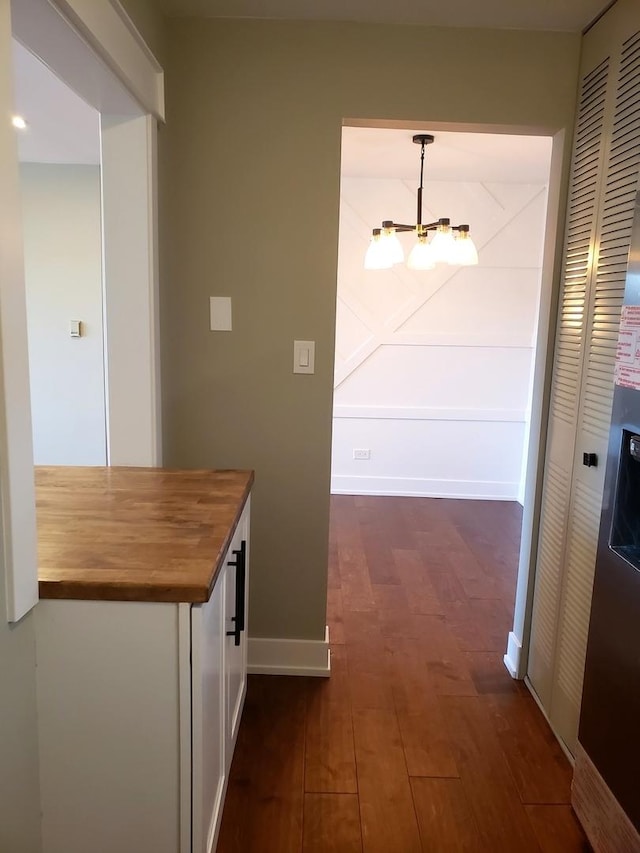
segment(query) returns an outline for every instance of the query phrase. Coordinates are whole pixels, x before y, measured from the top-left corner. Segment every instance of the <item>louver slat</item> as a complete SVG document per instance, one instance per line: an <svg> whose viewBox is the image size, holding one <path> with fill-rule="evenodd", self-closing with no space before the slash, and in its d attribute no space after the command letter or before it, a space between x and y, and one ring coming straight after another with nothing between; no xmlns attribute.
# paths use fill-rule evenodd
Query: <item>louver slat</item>
<svg viewBox="0 0 640 853"><path fill-rule="evenodd" d="M602 135L609 61L603 63L584 79L579 110L576 138L576 153L572 167L567 230L570 240L564 263L559 326L557 336L558 349L555 358L554 373L561 371L564 378L562 394L554 378L552 393L552 414L572 425L576 420L580 375L580 355L575 362L563 363L562 346L577 335L582 343L584 335L584 306L590 258L590 245L594 224L598 171L601 154ZM573 387L573 392L569 394L568 381ZM580 219L579 231L574 232Z"/></svg>
<svg viewBox="0 0 640 853"><path fill-rule="evenodd" d="M594 235L598 182L601 166L603 127L610 61L606 60L583 78L569 191L565 252L552 385L550 420L552 435L556 421L574 431L576 426L584 344L585 305L591 260L591 247ZM564 560L565 539L570 493L572 453L562 454L564 460L554 459L550 441L547 448L544 478L528 670L530 680L544 707L550 708L555 655L557 618Z"/></svg>
<svg viewBox="0 0 640 853"><path fill-rule="evenodd" d="M569 497L569 482L564 470L550 462L546 465L544 493L540 525L541 531L537 561L536 584L532 616L532 625L528 669L529 678L545 708L550 707L555 646L558 593L561 581L562 558L565 530L564 520Z"/></svg>
<svg viewBox="0 0 640 853"><path fill-rule="evenodd" d="M593 317L594 329L609 328L617 332L624 289L627 261L640 164L640 39L635 35L623 45L609 158L606 167L606 180L602 221L603 225L597 264ZM585 406L582 420L585 433L606 442L610 425L613 374L617 337L615 333L606 342L600 337L593 337L589 345L585 392L585 397L590 400L601 399L602 405L596 406L592 404ZM603 368L607 370L610 387L605 393L600 386Z"/></svg>

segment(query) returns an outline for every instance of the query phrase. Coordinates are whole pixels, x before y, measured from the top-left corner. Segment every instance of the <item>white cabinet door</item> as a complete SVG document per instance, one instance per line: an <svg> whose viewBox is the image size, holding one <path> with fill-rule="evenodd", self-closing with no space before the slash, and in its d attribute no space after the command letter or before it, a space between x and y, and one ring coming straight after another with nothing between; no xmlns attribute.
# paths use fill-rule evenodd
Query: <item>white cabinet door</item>
<svg viewBox="0 0 640 853"><path fill-rule="evenodd" d="M246 691L247 651L247 622L248 588L249 503L247 503L233 538L225 563L225 635L226 719L226 770L229 771L241 717Z"/></svg>
<svg viewBox="0 0 640 853"><path fill-rule="evenodd" d="M604 167L604 194L602 198L597 239L594 249L589 311L589 327L582 380L581 401L573 479L570 518L566 533L567 545L561 603L558 619L557 653L550 717L557 731L573 753L577 740L592 592L613 396L613 378L620 314L624 293L628 257L640 166L640 32L635 8L632 34L610 52L614 72ZM583 467L582 453L595 453L599 461L598 467Z"/></svg>
<svg viewBox="0 0 640 853"><path fill-rule="evenodd" d="M226 778L225 758L224 715L225 684L223 654L224 650L223 635L224 625L223 610L225 591L225 573L222 572L207 603L202 605L193 605L191 610L192 728L192 853L212 853L215 849L221 816Z"/></svg>
<svg viewBox="0 0 640 853"><path fill-rule="evenodd" d="M542 500L528 668L529 678L548 715L551 704L555 667L558 619L566 554L566 534L569 516L583 365L589 331L587 313L593 249L595 239L604 153L604 131L610 70L608 57L587 70L581 82L569 194L562 287L560 294Z"/></svg>

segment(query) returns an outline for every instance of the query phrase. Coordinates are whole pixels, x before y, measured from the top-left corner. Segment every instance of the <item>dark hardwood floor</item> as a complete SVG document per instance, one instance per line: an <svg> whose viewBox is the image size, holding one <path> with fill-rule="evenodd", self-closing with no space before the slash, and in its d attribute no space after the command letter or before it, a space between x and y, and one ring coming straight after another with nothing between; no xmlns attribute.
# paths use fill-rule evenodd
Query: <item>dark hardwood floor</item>
<svg viewBox="0 0 640 853"><path fill-rule="evenodd" d="M398 853L473 851L491 853L572 853L590 850L570 807L571 768L525 685L510 678L501 663L512 618L522 511L517 503L397 498L334 496L332 502L328 610L332 656L331 679L251 676L230 779L218 849L219 853Z"/></svg>

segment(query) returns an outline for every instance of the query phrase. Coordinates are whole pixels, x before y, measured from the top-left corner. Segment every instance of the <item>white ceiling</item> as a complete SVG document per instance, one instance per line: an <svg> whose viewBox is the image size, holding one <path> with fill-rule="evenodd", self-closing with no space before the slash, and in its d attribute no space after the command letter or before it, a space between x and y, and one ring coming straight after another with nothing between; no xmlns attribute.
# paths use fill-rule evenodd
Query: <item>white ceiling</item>
<svg viewBox="0 0 640 853"><path fill-rule="evenodd" d="M434 132L435 142L425 148L425 181L451 181L523 183L547 183L552 141L550 137L523 136L474 133ZM393 178L411 181L419 186L420 146L411 141L415 133L429 132L424 130L376 129L357 127L344 127L342 133L342 157L341 174L346 177L379 178Z"/></svg>
<svg viewBox="0 0 640 853"><path fill-rule="evenodd" d="M14 39L13 46L14 93L15 111L26 119L28 126L25 131L17 131L20 162L58 163L63 164L96 164L100 163L99 113L87 104L26 49Z"/></svg>
<svg viewBox="0 0 640 853"><path fill-rule="evenodd" d="M352 21L409 24L422 24L441 27L458 27L570 31L581 32L610 4L611 0L454 0L369 0L160 0L162 6L170 15L239 18Z"/></svg>

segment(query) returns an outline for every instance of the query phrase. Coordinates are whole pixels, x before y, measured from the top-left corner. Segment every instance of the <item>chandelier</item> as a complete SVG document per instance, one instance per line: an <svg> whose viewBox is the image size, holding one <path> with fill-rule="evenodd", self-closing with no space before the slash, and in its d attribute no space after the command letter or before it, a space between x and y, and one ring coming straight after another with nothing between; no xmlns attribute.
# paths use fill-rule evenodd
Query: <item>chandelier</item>
<svg viewBox="0 0 640 853"><path fill-rule="evenodd" d="M404 261L404 251L396 234L406 232L415 232L417 238L407 260L407 267L417 270L433 269L438 262L453 265L473 265L478 263L478 254L474 243L469 234L469 224L452 226L449 218L441 218L433 223L422 223L423 176L425 152L426 146L434 142L434 135L418 134L413 136L413 143L421 145L420 176L420 185L417 192L417 223L413 225L402 224L389 220L384 220L379 228L373 228L371 240L365 256L364 267L369 270L386 269Z"/></svg>

